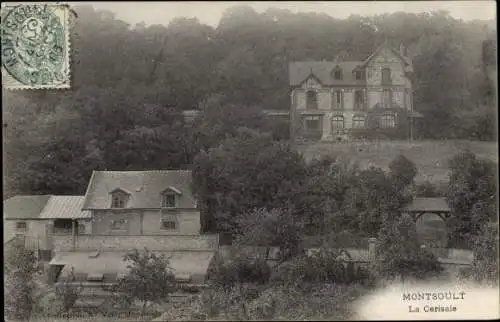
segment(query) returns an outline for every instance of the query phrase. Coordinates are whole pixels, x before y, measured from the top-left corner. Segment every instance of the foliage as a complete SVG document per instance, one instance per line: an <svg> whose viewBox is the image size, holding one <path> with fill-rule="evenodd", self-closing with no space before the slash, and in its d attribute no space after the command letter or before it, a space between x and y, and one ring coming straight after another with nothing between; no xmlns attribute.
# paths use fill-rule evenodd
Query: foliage
<svg viewBox="0 0 500 322"><path fill-rule="evenodd" d="M379 233L379 243L376 249L376 254L374 268L377 275L381 278L394 278L399 276L403 281L408 278L424 279L438 275L443 271L436 257L429 251L420 245L416 230L415 224L411 216L399 216L399 218L386 216L384 223Z"/></svg>
<svg viewBox="0 0 500 322"><path fill-rule="evenodd" d="M267 263L263 258L240 255L231 260L223 261L218 262L211 272L210 277L214 285L227 289L240 284L247 283L264 284L268 282L271 273L271 269Z"/></svg>
<svg viewBox="0 0 500 322"><path fill-rule="evenodd" d="M237 137L225 139L220 146L200 153L194 162L193 177L193 190L199 201L203 216L203 230L223 232L234 232L236 225L235 221L237 215L249 210L262 207L273 208L284 208L287 204L286 193L304 174L304 160L287 144L273 141L270 136L247 129L239 129Z"/></svg>
<svg viewBox="0 0 500 322"><path fill-rule="evenodd" d="M5 293L5 316L10 319L21 320L27 320L31 315L35 306L36 300L35 296L36 286L36 277L39 272L36 261L35 255L33 251L25 247L24 239L20 238L16 239L7 247L4 269L5 283L4 287Z"/></svg>
<svg viewBox="0 0 500 322"><path fill-rule="evenodd" d="M415 163L414 163L402 154L399 154L389 165L389 170L390 170L389 174L394 183L398 189L403 189L407 187L414 182L414 179L417 173L417 169Z"/></svg>
<svg viewBox="0 0 500 322"><path fill-rule="evenodd" d="M127 262L128 273L117 283L114 291L126 297L129 301L138 300L142 302L142 313L144 313L146 306L149 302L156 303L160 303L168 298L169 294L175 290L173 269L170 266L169 261L164 254L158 255L145 248L142 252L136 249L124 255L123 260Z"/></svg>
<svg viewBox="0 0 500 322"><path fill-rule="evenodd" d="M472 277L477 281L495 282L498 283L499 273L498 264L499 266L498 256L499 252L498 233L498 225L494 222L493 224L484 226L474 241L474 245L473 249L475 254L475 258L472 269Z"/></svg>
<svg viewBox="0 0 500 322"><path fill-rule="evenodd" d="M271 280L273 284L286 285L290 287L305 285L312 283L329 283L348 284L356 281L360 281L368 278L368 275L361 271L356 271L350 263L346 262L340 251L329 248L322 248L308 255L300 255L293 258L289 261L283 263L276 267L271 276Z"/></svg>
<svg viewBox="0 0 500 322"><path fill-rule="evenodd" d="M74 267L71 271L67 277L63 279L62 283L55 286L55 290L56 300L61 302L62 306L62 312L67 312L71 310L76 302L79 296L83 289L82 285L75 285L76 278L74 274Z"/></svg>
<svg viewBox="0 0 500 322"><path fill-rule="evenodd" d="M298 253L301 239L300 228L296 223L290 212L277 209L272 209L268 211L264 208L258 208L243 213L236 218L237 229L235 231L235 238L236 245L241 246L249 245L254 246L275 246L280 248L280 259L284 260Z"/></svg>
<svg viewBox="0 0 500 322"><path fill-rule="evenodd" d="M397 188L392 179L381 168L370 167L369 169L360 171L357 177L357 182L349 188L346 197L345 220L351 220L351 225L342 229L351 229L355 232L362 232L367 236L374 236L378 233L383 222L383 218L384 214L391 214L398 213L404 205L408 203L411 199L403 190Z"/></svg>
<svg viewBox="0 0 500 322"><path fill-rule="evenodd" d="M477 158L471 151L465 151L459 153L450 160L450 179L447 194L447 199L452 211L452 217L450 221L450 227L451 237L458 242L471 240L481 232L483 227L488 221L497 219L497 195L496 166L490 161Z"/></svg>
<svg viewBox="0 0 500 322"><path fill-rule="evenodd" d="M436 186L434 185L429 181L424 181L426 182L416 185L416 192L415 192L417 197L425 197L429 198L438 197L442 197L442 193L438 190Z"/></svg>

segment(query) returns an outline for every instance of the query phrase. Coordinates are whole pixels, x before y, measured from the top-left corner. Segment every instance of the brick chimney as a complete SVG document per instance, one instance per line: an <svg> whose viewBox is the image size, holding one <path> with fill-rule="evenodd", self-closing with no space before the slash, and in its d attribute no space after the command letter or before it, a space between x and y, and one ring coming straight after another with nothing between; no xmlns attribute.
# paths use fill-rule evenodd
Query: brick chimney
<svg viewBox="0 0 500 322"><path fill-rule="evenodd" d="M369 243L368 249L370 261L374 261L376 256L377 239L375 238L369 238L368 241L368 245Z"/></svg>

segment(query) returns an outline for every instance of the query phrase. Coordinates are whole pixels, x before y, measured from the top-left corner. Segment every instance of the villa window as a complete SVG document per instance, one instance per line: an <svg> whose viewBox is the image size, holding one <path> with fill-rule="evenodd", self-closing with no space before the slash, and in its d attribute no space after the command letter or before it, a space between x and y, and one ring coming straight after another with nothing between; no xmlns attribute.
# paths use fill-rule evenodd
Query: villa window
<svg viewBox="0 0 500 322"><path fill-rule="evenodd" d="M382 83L385 84L390 84L391 82L391 70L388 68L383 68L382 71Z"/></svg>
<svg viewBox="0 0 500 322"><path fill-rule="evenodd" d="M305 118L305 126L307 130L318 130L320 126L320 116L308 116L306 117Z"/></svg>
<svg viewBox="0 0 500 322"><path fill-rule="evenodd" d="M355 75L356 80L363 80L363 72L361 71L357 71L356 70Z"/></svg>
<svg viewBox="0 0 500 322"><path fill-rule="evenodd" d="M162 208L175 208L176 206L176 197L175 193L171 192L167 192L162 195L162 205L161 203Z"/></svg>
<svg viewBox="0 0 500 322"><path fill-rule="evenodd" d="M307 93L307 97L306 108L309 109L318 109L317 94L315 91L308 91Z"/></svg>
<svg viewBox="0 0 500 322"><path fill-rule="evenodd" d="M385 114L381 116L380 121L380 127L383 128L394 128L396 124L395 116L392 114Z"/></svg>
<svg viewBox="0 0 500 322"><path fill-rule="evenodd" d="M333 107L337 109L342 109L343 107L343 92L340 90L336 90L334 96L334 102L335 102Z"/></svg>
<svg viewBox="0 0 500 322"><path fill-rule="evenodd" d="M364 128L365 126L365 117L363 116L358 115L353 117L353 122L352 127L357 129Z"/></svg>
<svg viewBox="0 0 500 322"><path fill-rule="evenodd" d="M384 89L383 91L382 100L382 104L384 108L389 108L391 107L392 99L392 93L390 89Z"/></svg>
<svg viewBox="0 0 500 322"><path fill-rule="evenodd" d="M332 129L343 129L344 127L344 118L341 116L334 116L331 121L332 125Z"/></svg>
<svg viewBox="0 0 500 322"><path fill-rule="evenodd" d="M363 95L363 91L357 90L359 91L355 91L355 103L354 108L357 109L363 109L364 99Z"/></svg>

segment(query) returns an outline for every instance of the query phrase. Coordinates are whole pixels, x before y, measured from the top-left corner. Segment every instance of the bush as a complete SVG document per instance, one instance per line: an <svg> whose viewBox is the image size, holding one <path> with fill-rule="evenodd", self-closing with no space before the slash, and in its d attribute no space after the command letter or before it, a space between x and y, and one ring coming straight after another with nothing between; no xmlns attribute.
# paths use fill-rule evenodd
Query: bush
<svg viewBox="0 0 500 322"><path fill-rule="evenodd" d="M428 181L425 182L420 184L416 184L416 196L419 197L431 198L436 197L441 197L444 195L443 192L439 191L435 185Z"/></svg>
<svg viewBox="0 0 500 322"><path fill-rule="evenodd" d="M271 268L263 258L251 258L239 256L233 260L225 262L220 260L211 268L210 279L217 285L225 287L231 287L237 283L249 283L264 284L268 282L271 274Z"/></svg>
<svg viewBox="0 0 500 322"><path fill-rule="evenodd" d="M337 260L338 252L321 249L320 251L309 256L304 254L278 266L273 273L271 279L272 283L285 284L300 284L304 282L309 283L318 283L327 282L344 283L349 282L345 265L341 260Z"/></svg>

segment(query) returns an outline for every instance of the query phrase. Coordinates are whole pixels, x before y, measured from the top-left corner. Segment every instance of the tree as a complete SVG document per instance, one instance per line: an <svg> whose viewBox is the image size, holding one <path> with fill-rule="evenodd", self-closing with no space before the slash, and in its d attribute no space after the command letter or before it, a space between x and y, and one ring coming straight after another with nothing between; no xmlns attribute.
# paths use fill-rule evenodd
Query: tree
<svg viewBox="0 0 500 322"><path fill-rule="evenodd" d="M496 172L496 167L491 161L477 158L471 151L465 151L459 153L450 160L450 179L447 192L447 200L450 205L452 216L450 222L451 239L452 237L456 243L467 243L480 234L482 228L488 221L497 219L497 205L496 201L497 195Z"/></svg>
<svg viewBox="0 0 500 322"><path fill-rule="evenodd" d="M82 285L75 284L76 278L74 273L74 269L73 266L70 272L63 280L60 284L55 286L55 295L56 295L55 299L61 303L61 313L70 311L74 306L79 296L83 289Z"/></svg>
<svg viewBox="0 0 500 322"><path fill-rule="evenodd" d="M265 207L269 209L276 208L287 208L290 203L288 191L304 176L304 161L298 153L292 150L288 144L273 141L269 135L246 129L239 129L237 137L225 139L220 146L200 153L195 159L193 168L193 189L200 203L202 210L203 226L204 230L233 233L236 226L235 219L237 215L251 209Z"/></svg>
<svg viewBox="0 0 500 322"><path fill-rule="evenodd" d="M357 227L353 227L357 232L361 232L366 236L376 236L380 229L384 219L384 215L391 216L396 216L411 199L404 192L397 188L391 179L382 169L372 167L366 170L362 170L357 176L356 181L348 190L346 196L346 205L344 210L348 217L354 219L353 223L357 223Z"/></svg>
<svg viewBox="0 0 500 322"><path fill-rule="evenodd" d="M417 173L417 169L415 163L408 159L403 154L399 154L389 165L389 170L390 170L389 174L392 180L398 189L403 189L407 187L411 184L414 183L414 179Z"/></svg>
<svg viewBox="0 0 500 322"><path fill-rule="evenodd" d="M424 197L429 198L438 197L442 196L442 193L437 189L435 185L434 185L429 181L425 181L424 183L416 185L416 189L415 193L417 197Z"/></svg>
<svg viewBox="0 0 500 322"><path fill-rule="evenodd" d="M300 227L289 211L277 209L266 210L265 208L257 208L243 213L236 217L236 221L237 229L235 233L236 245L248 245L253 246L280 247L281 260L284 261L291 257L296 255L299 251L299 245L301 241L300 232Z"/></svg>
<svg viewBox="0 0 500 322"><path fill-rule="evenodd" d="M166 299L174 290L174 276L173 271L169 264L169 261L164 254L159 255L146 249L141 252L136 249L124 255L123 260L130 263L127 266L128 270L127 274L120 280L116 286L115 291L126 296L129 301L137 300L143 303L141 311L144 315L148 303L160 303Z"/></svg>
<svg viewBox="0 0 500 322"><path fill-rule="evenodd" d="M5 270L5 302L6 316L10 319L21 320L25 320L29 319L33 311L35 302L36 276L39 271L36 261L35 255L33 251L25 247L25 243L23 238L16 238L11 244L7 246L9 248L6 253L6 262L4 266Z"/></svg>
<svg viewBox="0 0 500 322"><path fill-rule="evenodd" d="M475 280L480 282L484 281L489 282L498 283L499 263L498 253L499 249L499 241L498 224L493 222L484 225L479 233L474 240L473 248L475 255L472 271L472 275Z"/></svg>
<svg viewBox="0 0 500 322"><path fill-rule="evenodd" d="M400 276L403 282L408 278L412 278L423 279L434 276L440 273L442 269L436 257L429 251L422 247L417 236L415 224L413 220L410 216L402 216L396 219L386 216L379 234L379 243L376 249L375 270L380 277L389 279Z"/></svg>

